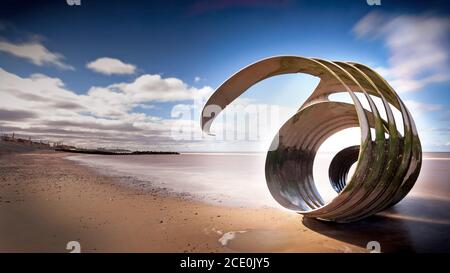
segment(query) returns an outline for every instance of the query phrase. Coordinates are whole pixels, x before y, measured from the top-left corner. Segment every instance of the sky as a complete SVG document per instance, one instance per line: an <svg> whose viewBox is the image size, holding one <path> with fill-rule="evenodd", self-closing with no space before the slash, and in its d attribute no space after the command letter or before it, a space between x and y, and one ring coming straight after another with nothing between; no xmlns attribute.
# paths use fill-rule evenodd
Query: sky
<svg viewBox="0 0 450 273"><path fill-rule="evenodd" d="M317 79L308 75L294 74L271 78L255 85L221 114L212 128L217 136L206 136L201 132L199 112L207 99L220 84L242 68L261 59L278 55L293 55L363 63L379 71L396 90L414 117L424 151L450 151L450 61L449 57L450 27L450 10L445 1L380 1L380 5L369 5L366 0L341 1L250 0L170 1L96 1L80 0L80 5L68 5L75 0L33 1L0 1L0 133L23 135L36 140L57 141L88 148L102 147L147 150L195 151L265 151L277 130L299 107L318 83ZM336 142L344 146L358 142L358 130L350 129L334 137L327 147L334 147Z"/></svg>

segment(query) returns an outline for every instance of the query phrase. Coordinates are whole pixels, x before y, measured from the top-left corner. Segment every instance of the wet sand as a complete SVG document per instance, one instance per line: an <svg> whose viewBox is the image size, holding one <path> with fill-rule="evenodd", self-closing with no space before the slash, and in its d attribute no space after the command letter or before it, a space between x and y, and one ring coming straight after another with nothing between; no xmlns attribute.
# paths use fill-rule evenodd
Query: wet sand
<svg viewBox="0 0 450 273"><path fill-rule="evenodd" d="M12 153L0 155L0 252L68 252L65 245L70 241L80 241L82 252L368 252L366 246L369 241L379 241L383 252L407 251L412 252L450 252L450 207L447 199L412 195L391 210L357 223L349 224L334 224L311 219L303 219L300 215L287 211L271 208L245 208L213 205L191 200L179 195L169 194L161 188L147 191L126 187L116 182L126 177L109 177L65 159L68 154L38 151L27 153Z"/></svg>

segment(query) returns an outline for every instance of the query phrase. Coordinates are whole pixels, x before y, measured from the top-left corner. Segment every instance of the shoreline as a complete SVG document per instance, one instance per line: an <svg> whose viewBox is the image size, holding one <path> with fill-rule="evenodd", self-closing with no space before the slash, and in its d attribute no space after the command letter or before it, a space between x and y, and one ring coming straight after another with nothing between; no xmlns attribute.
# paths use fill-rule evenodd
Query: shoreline
<svg viewBox="0 0 450 273"><path fill-rule="evenodd" d="M258 183L255 189L255 183L248 183L244 190L239 183L244 182L241 176L258 181L265 179L262 177L253 177L254 172L246 173L236 169L234 175L223 174L219 171L225 166L217 164L223 163L223 156L214 154L214 160L202 161L202 155L194 154L168 155L163 156L155 155L138 155L125 159L119 156L69 155L63 158L107 176L111 177L126 188L137 189L143 192L158 190L172 196L213 205L233 207L264 208L275 208L287 211L273 199L263 183ZM234 164L233 166L226 165L229 169L242 166Z"/></svg>
<svg viewBox="0 0 450 273"><path fill-rule="evenodd" d="M94 168L82 165L65 158L67 153L33 151L35 152L0 154L0 252L69 252L65 245L70 241L80 241L82 252L368 252L366 246L369 241L380 241L383 252L449 252L449 232L448 202L412 196L407 198L394 208L356 223L338 224L305 218L293 212L272 208L233 207L206 203L152 187L151 191L143 191L120 183L121 177L104 175ZM437 209L437 216L429 213Z"/></svg>
<svg viewBox="0 0 450 273"><path fill-rule="evenodd" d="M144 193L116 184L113 178L99 174L87 167L78 165L62 158L68 154L49 152L32 152L0 155L2 174L0 181L2 185L0 208L0 216L2 220L0 236L0 252L69 252L65 248L68 241L80 241L82 252L238 252L242 251L267 252L344 252L348 251L365 252L364 248L340 242L309 230L303 226L299 215L274 209L234 208L212 205L163 194L157 191ZM218 241L226 232L245 231L240 238L229 241L226 247ZM298 233L303 235L296 238L289 236Z"/></svg>

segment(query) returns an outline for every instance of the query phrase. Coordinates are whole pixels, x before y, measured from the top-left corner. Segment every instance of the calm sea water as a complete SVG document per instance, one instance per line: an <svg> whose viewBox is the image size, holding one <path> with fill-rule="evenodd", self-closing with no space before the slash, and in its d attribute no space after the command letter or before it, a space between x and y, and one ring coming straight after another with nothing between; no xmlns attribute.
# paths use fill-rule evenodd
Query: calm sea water
<svg viewBox="0 0 450 273"><path fill-rule="evenodd" d="M74 155L67 158L95 168L105 174L130 177L139 181L128 180L129 186L145 189L154 187L165 188L171 192L186 194L203 201L228 205L233 205L279 207L277 203L273 200L266 186L264 174L265 154L207 153L187 153L179 155L129 155L125 156L115 155ZM450 184L449 180L450 168L450 153L425 153L423 165L419 179L410 195L422 196L440 199L450 199ZM319 192L327 199L333 198L336 194L331 187L328 181L328 167L332 158L331 154L319 154L314 164L314 175Z"/></svg>
<svg viewBox="0 0 450 273"><path fill-rule="evenodd" d="M71 156L67 158L92 167L105 174L133 177L139 181L128 180L129 186L144 189L154 187L164 188L175 193L186 194L196 199L207 202L229 205L239 205L266 206L273 207L278 205L271 197L265 183L264 170L265 155L261 154L203 154L189 153L178 155L133 155L129 156L111 155L81 155Z"/></svg>

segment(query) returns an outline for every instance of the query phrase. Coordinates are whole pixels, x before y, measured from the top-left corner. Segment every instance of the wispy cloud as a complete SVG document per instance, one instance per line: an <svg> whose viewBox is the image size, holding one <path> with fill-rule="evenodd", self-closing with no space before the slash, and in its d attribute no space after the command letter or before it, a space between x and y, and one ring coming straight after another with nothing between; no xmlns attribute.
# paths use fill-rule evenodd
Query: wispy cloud
<svg viewBox="0 0 450 273"><path fill-rule="evenodd" d="M444 105L440 104L432 104L424 103L413 100L406 100L404 101L410 111L415 112L419 112L423 113L428 112L432 112L444 109Z"/></svg>
<svg viewBox="0 0 450 273"><path fill-rule="evenodd" d="M360 20L353 28L353 32L360 38L381 39L384 43L389 52L389 67L381 67L377 70L386 77L397 91L402 92L421 90L428 84L443 82L450 80L449 54L450 18L430 15L407 15L397 16L389 15L377 12L371 12Z"/></svg>
<svg viewBox="0 0 450 273"><path fill-rule="evenodd" d="M134 74L136 70L136 66L132 64L125 63L118 59L106 57L102 57L90 62L85 66L95 72L96 72L107 75L118 74Z"/></svg>
<svg viewBox="0 0 450 273"><path fill-rule="evenodd" d="M50 51L38 41L34 41L22 43L15 44L4 40L0 42L0 52L7 53L17 57L25 59L34 64L38 66L48 65L52 65L65 70L74 70L74 67L63 62L64 56L61 54Z"/></svg>

